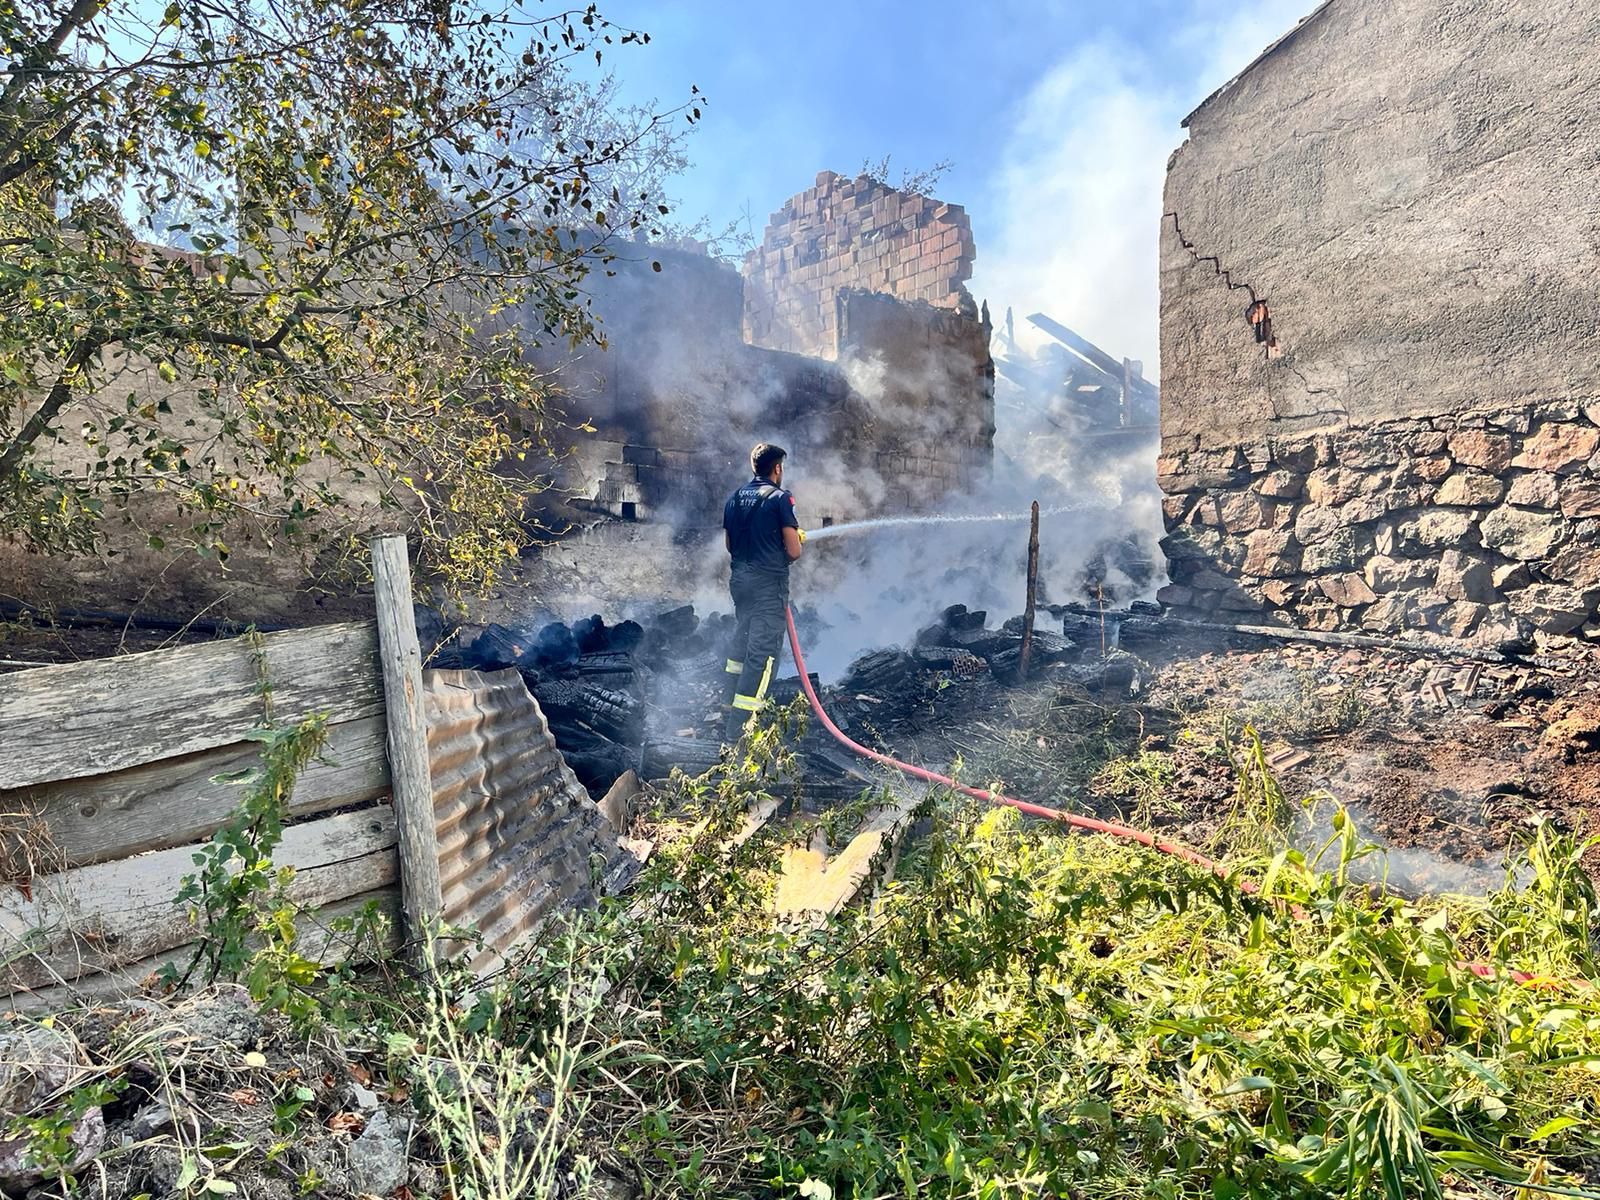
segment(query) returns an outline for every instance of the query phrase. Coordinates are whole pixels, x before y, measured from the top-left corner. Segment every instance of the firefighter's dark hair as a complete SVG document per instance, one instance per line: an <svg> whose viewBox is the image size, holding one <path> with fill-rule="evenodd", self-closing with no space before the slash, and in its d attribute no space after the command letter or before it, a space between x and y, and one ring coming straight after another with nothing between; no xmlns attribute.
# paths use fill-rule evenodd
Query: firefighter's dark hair
<svg viewBox="0 0 1600 1200"><path fill-rule="evenodd" d="M773 444L759 443L751 451L751 463L754 474L759 478L767 478L776 466L787 457L787 451L781 447Z"/></svg>

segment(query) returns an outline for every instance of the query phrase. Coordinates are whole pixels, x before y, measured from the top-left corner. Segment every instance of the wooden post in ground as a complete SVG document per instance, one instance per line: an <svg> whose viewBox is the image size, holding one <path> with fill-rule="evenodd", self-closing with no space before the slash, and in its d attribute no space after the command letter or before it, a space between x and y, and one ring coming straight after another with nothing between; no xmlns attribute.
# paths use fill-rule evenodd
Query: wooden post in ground
<svg viewBox="0 0 1600 1200"><path fill-rule="evenodd" d="M415 626L406 538L396 535L377 538L371 544L377 620L385 699L388 754L397 827L405 937L419 959L427 958L429 935L443 908L427 737L426 703L422 685L420 649Z"/></svg>
<svg viewBox="0 0 1600 1200"><path fill-rule="evenodd" d="M1023 636L1018 663L1018 681L1028 678L1034 633L1039 550L1039 522L1040 510L1039 503L1036 499L1032 503L1026 579L1027 593L1024 613Z"/></svg>

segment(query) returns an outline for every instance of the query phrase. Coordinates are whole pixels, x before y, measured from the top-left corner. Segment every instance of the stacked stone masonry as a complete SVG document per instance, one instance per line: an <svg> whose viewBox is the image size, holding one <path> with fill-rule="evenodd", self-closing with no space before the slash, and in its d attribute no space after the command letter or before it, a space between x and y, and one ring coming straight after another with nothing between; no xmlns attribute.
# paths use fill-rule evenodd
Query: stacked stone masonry
<svg viewBox="0 0 1600 1200"><path fill-rule="evenodd" d="M1390 635L1414 632L1500 644L1546 635L1600 635L1600 404L1561 401L1481 413L1398 420L1335 433L1277 438L1229 449L1201 449L1198 436L1165 438L1158 466L1168 535L1164 540L1172 582L1158 598L1183 613L1213 619L1266 622L1319 630L1363 630Z"/></svg>
<svg viewBox="0 0 1600 1200"><path fill-rule="evenodd" d="M926 196L899 192L864 175L851 181L827 170L818 175L816 186L791 199L769 222L762 244L746 260L745 330L750 344L821 357L836 357L841 349L836 295L843 289L856 288L946 308L971 308L972 302L963 285L971 276L977 251L965 210Z"/></svg>

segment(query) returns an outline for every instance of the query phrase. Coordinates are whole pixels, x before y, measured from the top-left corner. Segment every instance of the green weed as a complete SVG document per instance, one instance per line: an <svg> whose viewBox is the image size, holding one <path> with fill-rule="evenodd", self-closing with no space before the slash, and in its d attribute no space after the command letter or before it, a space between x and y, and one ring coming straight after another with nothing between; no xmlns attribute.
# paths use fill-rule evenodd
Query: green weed
<svg viewBox="0 0 1600 1200"><path fill-rule="evenodd" d="M1255 881L1257 895L1140 848L1087 838L946 796L927 838L904 854L896 880L868 910L802 927L773 922L760 888L734 886L729 859L701 848L679 853L651 881L655 903L614 910L581 928L579 957L604 963L611 989L593 1028L594 1045L613 1048L603 1074L575 1076L618 1169L661 1196L1147 1197L1432 1197L1574 1187L1600 1143L1600 1007L1587 931L1595 901L1573 843L1541 828L1526 853L1533 883L1482 899L1416 904L1350 884L1347 867L1367 850L1345 814L1324 854L1305 855L1264 834L1231 868ZM1287 808L1252 733L1232 744L1239 775L1238 820L1269 829ZM1161 767L1146 762L1129 770L1159 780ZM513 1020L548 1021L530 1008Z"/></svg>

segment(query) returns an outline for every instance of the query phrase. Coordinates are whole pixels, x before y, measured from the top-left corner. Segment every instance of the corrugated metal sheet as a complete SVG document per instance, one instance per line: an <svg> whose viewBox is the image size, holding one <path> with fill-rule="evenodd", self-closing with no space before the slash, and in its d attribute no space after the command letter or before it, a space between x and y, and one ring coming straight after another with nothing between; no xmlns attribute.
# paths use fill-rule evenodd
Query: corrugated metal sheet
<svg viewBox="0 0 1600 1200"><path fill-rule="evenodd" d="M428 735L445 922L479 931L483 948L473 948L472 968L479 972L492 968L512 946L532 932L555 911L595 904L604 878L623 856L610 826L562 759L539 708L516 670L493 672L437 670L423 672L430 720Z"/></svg>

